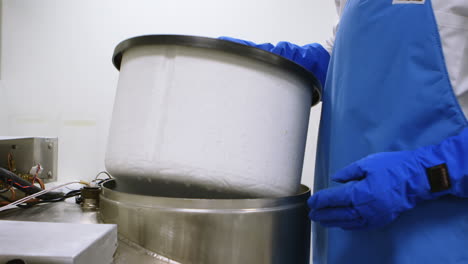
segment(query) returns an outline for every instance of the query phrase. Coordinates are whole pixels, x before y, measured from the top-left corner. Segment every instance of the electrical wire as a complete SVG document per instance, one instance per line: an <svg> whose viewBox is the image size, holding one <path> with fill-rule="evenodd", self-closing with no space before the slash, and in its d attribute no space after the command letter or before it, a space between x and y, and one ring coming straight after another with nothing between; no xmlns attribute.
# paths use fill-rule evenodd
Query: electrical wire
<svg viewBox="0 0 468 264"><path fill-rule="evenodd" d="M43 190L30 182L17 175L12 172L0 167L0 180L7 183L20 190L26 194L29 195L42 191ZM59 198L63 196L63 193L53 192L49 192L38 198L43 199L52 199Z"/></svg>
<svg viewBox="0 0 468 264"><path fill-rule="evenodd" d="M112 178L108 179L103 179L98 182L97 183L98 186L102 186L102 184L104 184L106 182L113 180Z"/></svg>
<svg viewBox="0 0 468 264"><path fill-rule="evenodd" d="M4 188L5 189L0 190L0 194L3 193L8 192L12 187L13 186L8 186ZM5 182L4 184L6 184Z"/></svg>
<svg viewBox="0 0 468 264"><path fill-rule="evenodd" d="M11 203L13 201L8 198L2 195L0 195L0 198L5 201L0 202L0 205L6 205Z"/></svg>
<svg viewBox="0 0 468 264"><path fill-rule="evenodd" d="M33 178L32 180L32 184L34 184L37 178L38 181L38 175L41 169L41 165L39 164L37 164L37 168L36 173L35 173Z"/></svg>
<svg viewBox="0 0 468 264"><path fill-rule="evenodd" d="M92 182L99 181L97 180L101 180L103 179L98 179L98 177L102 174L103 174L107 175L108 179L112 179L112 176L106 171L102 171L98 173L95 178Z"/></svg>
<svg viewBox="0 0 468 264"><path fill-rule="evenodd" d="M38 200L33 203L29 203L26 205L16 205L23 209L26 209L34 206L35 205L45 203L50 203L61 202L69 198L75 197L81 194L81 190L73 190L64 195L63 197L55 199L47 200Z"/></svg>
<svg viewBox="0 0 468 264"><path fill-rule="evenodd" d="M14 188L10 186L9 188L4 191L0 192L0 194L5 192L10 191L10 196L9 200L5 200L8 202L0 202L0 206L1 205L9 204L10 202L15 200L16 198L16 192ZM4 197L3 195L0 197Z"/></svg>
<svg viewBox="0 0 468 264"><path fill-rule="evenodd" d="M8 153L7 160L8 165L8 169L13 172L16 170L12 153Z"/></svg>
<svg viewBox="0 0 468 264"><path fill-rule="evenodd" d="M14 166L14 162L13 158L12 153L8 153L7 157L7 161L8 169L9 171L13 172L13 170L15 170ZM0 190L0 194L3 193L7 192L11 190L14 191L13 186L5 181L0 181L4 184L7 185L4 189Z"/></svg>
<svg viewBox="0 0 468 264"><path fill-rule="evenodd" d="M45 190L45 186L43 181L39 178L36 179L40 186L42 190Z"/></svg>
<svg viewBox="0 0 468 264"><path fill-rule="evenodd" d="M31 203L36 202L40 200L34 199L32 200L31 200L27 202L29 204L25 205L17 205L18 207L26 209L27 208L32 207L30 206L35 205ZM11 200L6 197L2 195L0 195L0 198L4 200L3 202L0 202L0 205L7 205L14 201L12 200Z"/></svg>
<svg viewBox="0 0 468 264"><path fill-rule="evenodd" d="M10 189L11 194L10 198L13 202L16 198L16 192L14 188L12 186Z"/></svg>
<svg viewBox="0 0 468 264"><path fill-rule="evenodd" d="M10 197L10 202L1 202L0 205L5 205L3 204L10 203L11 201L15 201L16 197L16 192L14 187L13 189L13 185L9 185L9 186L0 191L0 195L1 193L5 193L9 191L10 191L11 195ZM40 186L43 191L45 188L44 182L39 178L36 178L37 182ZM7 180L10 181L11 183L11 180Z"/></svg>
<svg viewBox="0 0 468 264"><path fill-rule="evenodd" d="M89 185L89 183L82 181L73 181L75 182L71 182L63 184L60 185L46 190L41 191L25 197L9 204L2 207L0 207L0 212L6 210L15 208L16 206L25 202L33 198L35 198L42 195L52 191L63 187L68 185L77 183L85 185Z"/></svg>

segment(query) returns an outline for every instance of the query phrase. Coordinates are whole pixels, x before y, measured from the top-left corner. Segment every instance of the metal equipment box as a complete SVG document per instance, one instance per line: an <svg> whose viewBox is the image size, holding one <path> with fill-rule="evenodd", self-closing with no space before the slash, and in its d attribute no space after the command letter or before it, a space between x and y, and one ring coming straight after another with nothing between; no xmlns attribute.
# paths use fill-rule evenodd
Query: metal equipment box
<svg viewBox="0 0 468 264"><path fill-rule="evenodd" d="M48 137L0 137L0 167L8 168L8 154L11 153L15 161L17 172L22 173L29 173L32 167L41 163L41 167L45 169L39 177L45 182L57 181L57 170L58 148L58 138Z"/></svg>

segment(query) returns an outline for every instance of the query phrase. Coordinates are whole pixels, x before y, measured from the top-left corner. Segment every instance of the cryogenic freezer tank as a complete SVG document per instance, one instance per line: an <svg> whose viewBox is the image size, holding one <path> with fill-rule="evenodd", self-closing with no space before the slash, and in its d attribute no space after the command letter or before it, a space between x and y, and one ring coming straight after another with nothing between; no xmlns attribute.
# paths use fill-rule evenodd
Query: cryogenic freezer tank
<svg viewBox="0 0 468 264"><path fill-rule="evenodd" d="M162 263L185 264L290 264L309 264L310 240L310 224L306 202L310 194L310 189L303 185L296 194L285 197L246 199L241 195L232 194L222 199L212 199L213 194L206 190L187 197L185 190L176 190L162 186L155 186L152 195L142 195L137 192L122 192L122 185L114 181L104 182L100 201L101 205L100 214L104 222L117 224L120 238L127 244L141 247L150 255Z"/></svg>
<svg viewBox="0 0 468 264"><path fill-rule="evenodd" d="M223 195L229 192L243 193L252 197L286 196L297 192L300 184L310 107L319 101L319 83L313 75L295 63L274 54L258 49L222 40L201 37L170 35L152 35L132 38L124 41L115 48L113 63L120 72L106 156L106 169L124 186L144 185L192 186L191 190L204 189L213 190Z"/></svg>

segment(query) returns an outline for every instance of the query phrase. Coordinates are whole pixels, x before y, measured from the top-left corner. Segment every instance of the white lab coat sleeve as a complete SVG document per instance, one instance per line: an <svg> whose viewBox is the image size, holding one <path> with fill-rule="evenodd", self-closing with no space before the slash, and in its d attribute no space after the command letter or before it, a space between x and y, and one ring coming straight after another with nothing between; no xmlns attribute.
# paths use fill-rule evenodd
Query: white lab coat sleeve
<svg viewBox="0 0 468 264"><path fill-rule="evenodd" d="M338 28L341 15L342 12L344 7L347 0L335 0L336 9L338 14L338 20L333 28L332 36L329 38L323 46L327 50L329 54L331 54L333 49L335 39Z"/></svg>
<svg viewBox="0 0 468 264"><path fill-rule="evenodd" d="M468 0L432 0L433 9L438 27L447 69L454 92L457 97L465 116L468 116Z"/></svg>

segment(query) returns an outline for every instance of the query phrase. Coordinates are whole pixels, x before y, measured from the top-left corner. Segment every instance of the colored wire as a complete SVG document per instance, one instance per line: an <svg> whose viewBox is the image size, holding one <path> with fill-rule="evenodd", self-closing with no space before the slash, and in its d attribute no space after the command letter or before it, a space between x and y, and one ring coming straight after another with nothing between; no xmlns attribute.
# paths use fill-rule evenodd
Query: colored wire
<svg viewBox="0 0 468 264"><path fill-rule="evenodd" d="M12 185L9 186L0 191L0 193L4 193L10 191L11 193L10 200L13 201L16 199L16 192ZM43 182L40 178L37 178L37 184L38 182L42 190L46 189L45 188L45 186ZM23 187L27 188L28 186L22 186ZM20 187L20 184L18 184ZM11 180L10 181L11 183Z"/></svg>
<svg viewBox="0 0 468 264"><path fill-rule="evenodd" d="M30 207L34 205L33 202L36 203L40 200L34 199L31 200L27 202L29 204L25 205L16 205L21 208L25 208L25 209ZM0 205L7 205L11 203L13 201L2 195L0 195L0 198L4 200L5 201L0 202Z"/></svg>
<svg viewBox="0 0 468 264"><path fill-rule="evenodd" d="M21 183L15 182L11 179L7 179L7 182L11 185L9 186L13 186L21 189L32 188L33 188L33 185L29 185L25 186L20 184Z"/></svg>
<svg viewBox="0 0 468 264"><path fill-rule="evenodd" d="M39 178L36 179L40 186L42 190L45 190L45 186L43 181Z"/></svg>
<svg viewBox="0 0 468 264"><path fill-rule="evenodd" d="M38 175L41 169L41 165L39 164L37 164L37 168L36 173L35 172L33 179L32 178L32 183L33 185L38 178L39 180Z"/></svg>
<svg viewBox="0 0 468 264"><path fill-rule="evenodd" d="M7 159L8 159L8 168L11 172L12 171L16 168L13 168L13 157L11 153L8 153Z"/></svg>
<svg viewBox="0 0 468 264"><path fill-rule="evenodd" d="M13 187L10 187L10 190L11 194L10 198L13 202L16 198L16 192Z"/></svg>
<svg viewBox="0 0 468 264"><path fill-rule="evenodd" d="M41 167L40 168L40 164L37 164L36 174L35 172L34 176L32 180L32 184L34 184L36 180Z"/></svg>
<svg viewBox="0 0 468 264"><path fill-rule="evenodd" d="M21 204L33 198L35 198L42 195L52 191L63 187L68 185L78 183L86 185L89 185L89 183L82 181L73 181L75 182L71 182L60 185L46 190L41 191L25 197L9 204L2 207L0 207L0 211L2 211L15 208L16 205Z"/></svg>
<svg viewBox="0 0 468 264"><path fill-rule="evenodd" d="M42 191L42 189L35 185L31 185L31 182L28 181L17 175L12 172L0 167L0 179L2 182L6 182L16 188L29 195ZM43 195L38 198L43 199L52 199L59 198L63 196L63 193L51 192Z"/></svg>
<svg viewBox="0 0 468 264"><path fill-rule="evenodd" d="M5 189L0 190L0 193L4 193L9 191L10 190L12 186L8 186L4 188ZM6 184L5 182L4 184Z"/></svg>
<svg viewBox="0 0 468 264"><path fill-rule="evenodd" d="M9 171L12 171L13 169L13 158L11 153L8 153L7 158L7 163ZM4 193L10 190L12 186L10 185L4 188L4 189L0 191L0 193ZM4 182L4 184L9 184L6 182Z"/></svg>

